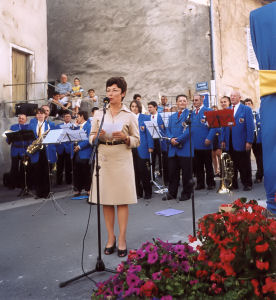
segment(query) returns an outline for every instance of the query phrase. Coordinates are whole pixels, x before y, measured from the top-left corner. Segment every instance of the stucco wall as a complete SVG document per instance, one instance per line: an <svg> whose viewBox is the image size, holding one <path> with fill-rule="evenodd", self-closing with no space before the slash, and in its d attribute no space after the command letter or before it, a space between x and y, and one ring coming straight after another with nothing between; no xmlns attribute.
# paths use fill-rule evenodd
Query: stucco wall
<svg viewBox="0 0 276 300"><path fill-rule="evenodd" d="M250 11L262 6L262 1L248 0L241 1L239 0L214 0L214 17L215 37L216 75L218 99L224 95L230 95L232 88L240 91L243 99L249 97L253 99L257 108L259 105L259 92L258 71L255 70L248 67L247 45L246 32L245 28L249 25L249 17Z"/></svg>
<svg viewBox="0 0 276 300"><path fill-rule="evenodd" d="M55 0L47 0L48 18L49 74L49 79L57 79L62 71L68 73L71 82L74 76L79 76L85 89L93 87L98 94L104 94L105 88L105 82L108 77L116 75L124 76L128 84L127 100L131 99L134 93L140 93L149 99L157 99L159 93L170 95L175 95L195 88L195 83L199 81L210 81L210 64L209 15L209 8L206 0L192 0L188 1L178 0L169 1L165 0L150 1L146 0L137 1L131 0L105 1L89 0L77 1Z"/></svg>
<svg viewBox="0 0 276 300"><path fill-rule="evenodd" d="M30 74L30 81L47 81L48 72L47 53L47 27L46 4L46 0L17 0L15 1L0 1L0 45L1 57L0 80L0 101L10 101L12 96L11 87L3 87L3 84L10 84L12 79L11 72L12 68L11 63L11 44L15 45L33 53ZM45 90L43 85L37 85L35 86L30 86L28 91L29 99L37 98L41 98L45 96Z"/></svg>
<svg viewBox="0 0 276 300"><path fill-rule="evenodd" d="M34 82L47 81L47 72L48 68L47 55L47 27L46 4L46 0L11 0L9 1L0 1L0 50L1 56L0 79L0 166L0 178L2 178L2 174L10 169L10 160L9 147L2 136L2 133L9 128L11 124L17 123L17 118L9 118L10 107L9 103L4 105L4 102L10 102L12 98L12 87L3 87L3 84L10 84L12 79L11 72L12 68L11 43L20 49L25 49L32 53L32 68L30 71L30 81ZM35 85L28 88L29 99L36 99L45 98L46 92L44 85ZM1 179L0 184L3 183Z"/></svg>

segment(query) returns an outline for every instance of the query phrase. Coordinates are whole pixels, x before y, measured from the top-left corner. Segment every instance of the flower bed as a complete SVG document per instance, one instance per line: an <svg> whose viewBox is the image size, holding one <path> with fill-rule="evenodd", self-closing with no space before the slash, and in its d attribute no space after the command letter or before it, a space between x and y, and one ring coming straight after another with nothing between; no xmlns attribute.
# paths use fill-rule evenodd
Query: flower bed
<svg viewBox="0 0 276 300"><path fill-rule="evenodd" d="M176 299L271 299L276 293L276 278L275 262L273 265L273 256L275 252L276 220L265 218L262 214L263 208L257 205L257 202L252 200L247 202L246 199L238 199L233 204L233 210L229 212L220 212L204 216L199 222L197 237L203 245L197 246L197 252L187 243L170 244L159 239L144 243L140 249L130 251L127 260L118 265L116 275L111 277L106 281L99 283L92 297L94 299L160 299L165 300ZM196 238L190 237L190 242L194 242Z"/></svg>

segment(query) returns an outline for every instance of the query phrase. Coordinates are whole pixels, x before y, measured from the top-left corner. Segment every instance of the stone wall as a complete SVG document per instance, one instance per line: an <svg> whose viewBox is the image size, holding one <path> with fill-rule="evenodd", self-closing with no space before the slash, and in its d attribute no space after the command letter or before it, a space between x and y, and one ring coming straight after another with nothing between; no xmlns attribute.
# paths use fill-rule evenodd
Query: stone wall
<svg viewBox="0 0 276 300"><path fill-rule="evenodd" d="M249 26L249 16L251 11L263 5L263 1L251 0L246 0L242 1L238 0L213 0L214 7L215 46L216 79L218 99L224 95L230 95L232 88L240 91L243 99L249 97L253 99L257 108L259 105L259 92L258 71L248 67L247 44L246 27Z"/></svg>
<svg viewBox="0 0 276 300"><path fill-rule="evenodd" d="M68 73L71 82L74 76L79 76L85 89L93 87L98 94L105 94L105 80L111 76L124 76L128 84L127 100L131 99L134 93L141 93L146 99L157 100L159 94L175 95L183 91L187 93L189 89L194 90L196 81L207 81L211 80L210 61L209 10L207 0L192 0L188 1L178 0L169 1L165 0L150 1L146 0L135 1L131 0L107 1L88 0L78 1L54 0L47 0L48 14L49 80L58 79L60 72Z"/></svg>

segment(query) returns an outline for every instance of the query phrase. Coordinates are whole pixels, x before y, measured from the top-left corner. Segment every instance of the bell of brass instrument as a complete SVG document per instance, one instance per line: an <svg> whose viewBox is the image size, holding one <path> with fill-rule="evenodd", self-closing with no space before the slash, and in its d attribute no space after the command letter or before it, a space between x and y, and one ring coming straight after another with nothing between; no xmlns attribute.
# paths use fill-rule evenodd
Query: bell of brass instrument
<svg viewBox="0 0 276 300"><path fill-rule="evenodd" d="M41 137L38 138L31 143L33 144L30 144L27 148L27 150L26 150L28 154L33 154L37 152L38 151L43 149L43 145L42 144L43 140L46 136L50 130L49 128L48 130L44 132L41 136Z"/></svg>
<svg viewBox="0 0 276 300"><path fill-rule="evenodd" d="M220 186L218 190L217 189L217 193L221 194L225 194L230 193L230 189L232 185L232 178L234 174L233 165L233 163L229 154L225 152L221 154L220 160L221 180Z"/></svg>

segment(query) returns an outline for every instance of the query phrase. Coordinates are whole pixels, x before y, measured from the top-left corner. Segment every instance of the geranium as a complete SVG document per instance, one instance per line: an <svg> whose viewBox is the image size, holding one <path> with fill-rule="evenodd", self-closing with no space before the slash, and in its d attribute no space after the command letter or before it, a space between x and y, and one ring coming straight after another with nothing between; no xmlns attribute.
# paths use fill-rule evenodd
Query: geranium
<svg viewBox="0 0 276 300"><path fill-rule="evenodd" d="M271 292L274 292L272 293L276 294L276 280L273 281L271 277L267 277L265 280L265 285L263 285L262 290L264 294Z"/></svg>
<svg viewBox="0 0 276 300"><path fill-rule="evenodd" d="M269 249L269 245L266 241L265 243L260 245L256 245L255 249L256 247L256 252L260 253L265 252Z"/></svg>
<svg viewBox="0 0 276 300"><path fill-rule="evenodd" d="M113 300L126 298L135 299L150 299L154 300L189 299L236 299L267 299L271 297L272 293L276 293L276 283L274 278L275 272L273 268L273 258L276 252L275 242L276 226L276 221L265 217L262 213L264 208L259 207L256 201L240 198L232 204L232 210L227 212L224 211L206 215L199 220L196 251L189 244L180 242L173 244L159 239L143 243L140 249L130 251L127 261L120 263L117 268L117 274L97 285L97 289L93 294L92 299L104 299L108 298ZM190 237L190 242L195 242L196 238Z"/></svg>
<svg viewBox="0 0 276 300"><path fill-rule="evenodd" d="M256 265L259 270L268 270L269 268L269 262L265 262L258 260L256 260Z"/></svg>
<svg viewBox="0 0 276 300"><path fill-rule="evenodd" d="M158 290L156 285L150 280L148 280L142 287L141 285L140 291L140 295L147 297L150 297L154 295L157 295Z"/></svg>

